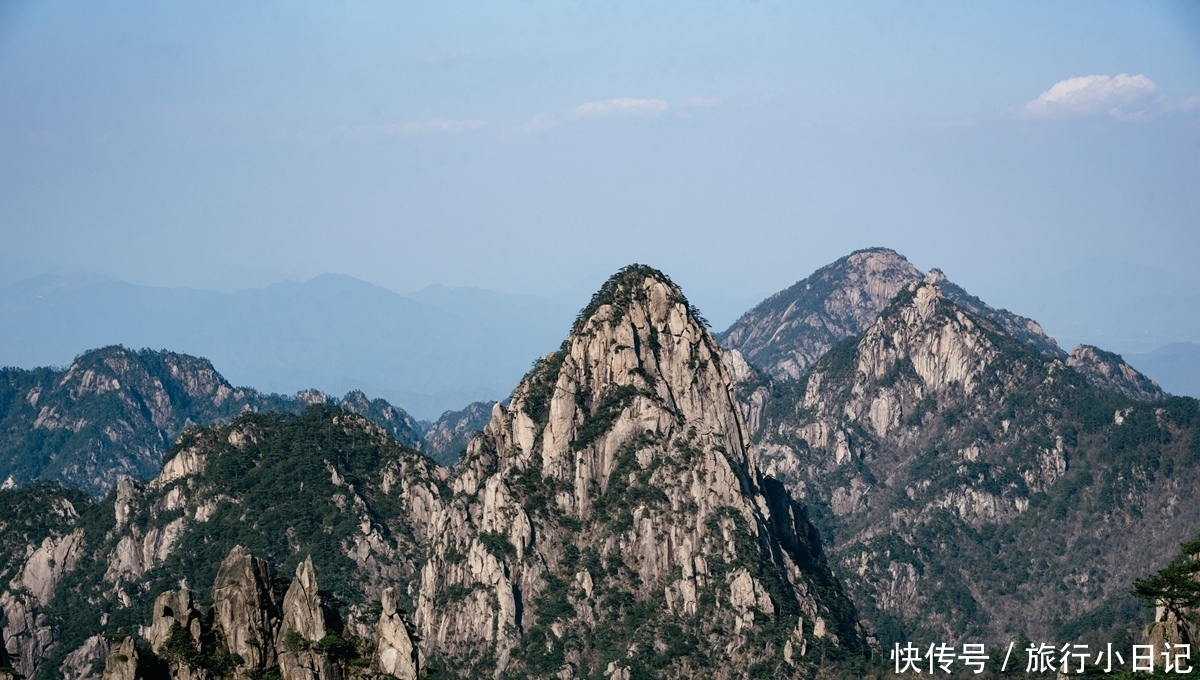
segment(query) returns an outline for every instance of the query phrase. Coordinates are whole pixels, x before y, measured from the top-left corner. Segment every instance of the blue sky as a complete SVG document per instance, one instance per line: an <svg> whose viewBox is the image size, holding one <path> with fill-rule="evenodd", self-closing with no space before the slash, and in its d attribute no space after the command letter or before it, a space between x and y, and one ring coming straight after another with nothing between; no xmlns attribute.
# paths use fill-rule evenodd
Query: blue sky
<svg viewBox="0 0 1200 680"><path fill-rule="evenodd" d="M12 268L91 271L146 285L220 287L233 270L302 278L338 271L405 293L435 283L540 295L579 305L620 265L640 260L669 272L718 328L764 297L858 247L890 245L924 268L937 267L985 300L1055 322L1043 291L1080 269L1117 281L1133 270L1195 290L1200 246L1200 7L1192 2L882 2L810 4L766 2L313 2L97 3L8 0L0 8L0 259Z"/></svg>

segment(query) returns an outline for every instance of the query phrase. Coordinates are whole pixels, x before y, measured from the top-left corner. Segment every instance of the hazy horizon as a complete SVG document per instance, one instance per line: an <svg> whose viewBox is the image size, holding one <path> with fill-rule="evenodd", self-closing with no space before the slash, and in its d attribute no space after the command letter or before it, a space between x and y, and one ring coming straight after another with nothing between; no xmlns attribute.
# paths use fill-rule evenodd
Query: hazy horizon
<svg viewBox="0 0 1200 680"><path fill-rule="evenodd" d="M636 261L668 272L718 330L766 297L855 249L892 247L924 271L934 267L986 302L1037 319L1065 345L1086 341L1123 353L1148 351L1173 342L1200 342L1200 271L1200 6L1190 2L925 3L800 6L785 2L468 4L318 3L69 5L18 0L0 8L0 280L16 281L22 273L97 274L143 286L232 290L338 272L404 295L435 285L538 296L579 309L611 272Z"/></svg>

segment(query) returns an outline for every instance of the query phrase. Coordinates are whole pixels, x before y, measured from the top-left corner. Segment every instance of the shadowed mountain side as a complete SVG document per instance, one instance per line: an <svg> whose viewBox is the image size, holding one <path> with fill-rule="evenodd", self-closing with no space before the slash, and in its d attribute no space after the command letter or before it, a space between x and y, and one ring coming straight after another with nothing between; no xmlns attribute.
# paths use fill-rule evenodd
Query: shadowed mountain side
<svg viewBox="0 0 1200 680"><path fill-rule="evenodd" d="M448 467L456 464L470 442L490 421L493 407L496 402L475 402L458 411L447 411L435 422L427 425L423 436L424 442L422 449L436 461Z"/></svg>

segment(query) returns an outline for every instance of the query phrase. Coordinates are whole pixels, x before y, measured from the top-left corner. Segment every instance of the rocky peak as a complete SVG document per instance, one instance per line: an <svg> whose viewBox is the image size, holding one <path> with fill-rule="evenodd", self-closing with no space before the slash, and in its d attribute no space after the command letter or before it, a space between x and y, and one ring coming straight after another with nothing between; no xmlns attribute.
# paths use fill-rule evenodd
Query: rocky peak
<svg viewBox="0 0 1200 680"><path fill-rule="evenodd" d="M1120 355L1102 350L1094 346L1081 344L1072 349L1066 363L1086 377L1094 385L1138 401L1155 401L1163 398L1165 394L1155 381L1142 374L1127 363Z"/></svg>
<svg viewBox="0 0 1200 680"><path fill-rule="evenodd" d="M108 680L165 679L178 680L206 680L232 676L243 680L274 676L286 680L341 680L351 659L359 654L357 669L359 676L374 677L373 670L404 680L416 680L420 666L410 635L411 625L397 608L395 590L388 589L383 596L382 613L372 642L343 629L337 612L323 600L311 557L300 563L285 596L281 615L270 593L271 572L266 563L237 546L222 563L213 586L211 610L201 612L187 588L161 593L154 601L152 625L140 629L149 647L147 659L130 637L110 648L103 679ZM376 650L375 667L371 668L370 650ZM92 649L86 643L75 655ZM103 654L93 654L91 658L103 658Z"/></svg>
<svg viewBox="0 0 1200 680"><path fill-rule="evenodd" d="M873 325L858 338L845 341L820 360L808 377L796 408L806 409L813 417L807 419L800 436L816 451L828 451L828 465L841 465L859 456L866 439L858 433L862 430L880 440L898 436L914 436L932 410L949 408L983 389L995 390L997 385L1049 362L1061 364L1031 353L996 324L963 308L945 293L945 282L932 277L935 282L915 282L895 297ZM769 466L777 473L786 476L774 457Z"/></svg>
<svg viewBox="0 0 1200 680"><path fill-rule="evenodd" d="M382 593L380 618L376 628L376 637L377 641L375 659L380 671L399 680L417 680L419 666L419 655L415 640L415 633L411 624L402 616L397 603L397 593L393 588L387 588Z"/></svg>
<svg viewBox="0 0 1200 680"><path fill-rule="evenodd" d="M279 618L278 609L272 589L269 565L264 560L251 555L240 545L235 547L221 564L214 582L212 595L215 627L221 631L228 651L241 657L241 666L249 672L264 670L276 664L275 641Z"/></svg>
<svg viewBox="0 0 1200 680"><path fill-rule="evenodd" d="M515 390L509 407L494 405L491 422L470 444L454 482L457 494L434 530L430 558L423 569L415 619L428 655L436 654L466 674L522 672L541 676L630 672L631 668L670 667L672 675L687 674L716 647L723 649L716 677L734 677L756 662L783 673L820 639L832 650L856 650L861 641L848 603L826 568L810 524L777 484L761 477L747 448L745 431L721 349L675 285L657 270L634 264L611 278L584 309L560 350L544 358ZM684 619L698 646L661 657L663 626ZM627 659L604 666L602 649L627 647ZM786 637L769 644L763 633L768 624ZM633 610L644 611L643 623L629 625Z"/></svg>
<svg viewBox="0 0 1200 680"><path fill-rule="evenodd" d="M201 643L201 634L202 617L195 604L190 590L184 588L177 590L164 592L154 600L152 624L141 632L155 653L161 653L177 627L185 632L197 648Z"/></svg>
<svg viewBox="0 0 1200 680"><path fill-rule="evenodd" d="M921 272L897 252L884 248L873 248L858 251L818 270L805 279L772 296L745 314L721 335L724 346L740 350L750 362L760 366L775 378L796 379L805 374L814 362L840 340L863 332L897 293L909 284L922 279Z"/></svg>
<svg viewBox="0 0 1200 680"><path fill-rule="evenodd" d="M285 595L283 603L283 630L296 632L308 641L318 641L326 635L325 615L320 598L314 569L311 557L307 557L297 568L295 576Z"/></svg>
<svg viewBox="0 0 1200 680"><path fill-rule="evenodd" d="M926 278L926 282L937 285L941 293L959 307L975 315L989 320L1010 336L1040 353L1049 357L1063 359L1066 355L1053 338L1047 335L1042 327L1034 320L1014 313L1002 308L994 308L947 279L941 271L934 268Z"/></svg>
<svg viewBox="0 0 1200 680"><path fill-rule="evenodd" d="M741 317L721 337L724 346L740 350L750 362L761 367L776 379L796 379L806 374L815 361L839 341L865 332L894 297L910 285L919 282L938 287L943 295L974 315L988 319L1008 334L1049 357L1065 358L1065 354L1035 321L988 305L950 281L940 269L932 269L924 275L901 255L889 249L874 248L856 252L820 269L807 278L767 299Z"/></svg>
<svg viewBox="0 0 1200 680"><path fill-rule="evenodd" d="M335 658L321 647L329 631L326 624L327 611L321 598L311 557L307 557L297 568L295 576L284 597L282 621L281 648L278 653L281 675L290 680L339 680L342 676L342 670Z"/></svg>

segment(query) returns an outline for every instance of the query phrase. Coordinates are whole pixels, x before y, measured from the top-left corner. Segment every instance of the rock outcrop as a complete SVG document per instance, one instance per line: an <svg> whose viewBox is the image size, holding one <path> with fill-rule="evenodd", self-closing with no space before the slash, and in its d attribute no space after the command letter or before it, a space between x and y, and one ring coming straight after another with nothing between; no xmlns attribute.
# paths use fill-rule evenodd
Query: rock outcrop
<svg viewBox="0 0 1200 680"><path fill-rule="evenodd" d="M60 671L64 680L89 680L100 676L94 672L94 664L99 661L104 661L110 652L110 646L104 635L95 635L90 637L78 648L67 654L60 666Z"/></svg>
<svg viewBox="0 0 1200 680"><path fill-rule="evenodd" d="M277 664L276 639L278 635L279 618L278 607L271 586L270 567L264 560L252 556L238 545L222 563L217 573L212 592L214 619L213 625L221 634L228 651L242 658L240 666L247 674L264 671Z"/></svg>
<svg viewBox="0 0 1200 680"><path fill-rule="evenodd" d="M126 637L113 647L106 658L104 671L102 676L103 680L142 680L138 673L140 658L134 639L130 637Z"/></svg>
<svg viewBox="0 0 1200 680"><path fill-rule="evenodd" d="M746 427L732 392L731 378L720 348L675 286L655 269L632 265L611 278L582 313L562 349L544 358L515 390L509 407L494 405L489 425L471 443L453 479L454 500L432 519L430 557L422 571L415 620L424 653L444 671L470 677L506 673L566 677L604 673L612 677L655 669L669 677L691 676L702 668L714 678L738 677L755 664L777 675L806 662L800 655L819 643L832 655L861 653L863 642L852 608L826 567L814 530L780 485L762 476L747 446ZM795 642L772 636L768 631L798 631ZM625 649L619 661L604 656Z"/></svg>
<svg viewBox="0 0 1200 680"><path fill-rule="evenodd" d="M43 613L52 600L56 588L63 576L73 570L80 558L83 547L83 531L73 530L68 533L46 536L35 550L32 545L20 569L0 597L0 614L4 623L0 639L10 655L13 668L25 677L31 677L42 661L56 645L54 629ZM43 510L42 519L47 524L72 522L78 518L75 508L69 501L61 498Z"/></svg>
<svg viewBox="0 0 1200 680"><path fill-rule="evenodd" d="M1093 384L1103 389L1140 401L1158 401L1166 395L1155 381L1140 373L1126 362L1121 356L1090 345L1078 345L1071 351L1066 363L1084 376Z"/></svg>
<svg viewBox="0 0 1200 680"><path fill-rule="evenodd" d="M320 596L311 556L298 565L295 577L285 595L283 605L281 648L279 652L280 674L287 680L340 680L343 670L330 653L321 650L321 646L329 631L326 625L327 613Z"/></svg>
<svg viewBox="0 0 1200 680"><path fill-rule="evenodd" d="M164 454L186 428L227 423L245 411L301 412L314 404L339 405L373 420L404 445L419 449L423 444L417 422L402 410L380 399L369 400L360 392L351 392L341 400L310 390L291 398L231 386L206 359L171 352L133 351L116 345L84 353L65 370L0 368L0 385L21 397L0 405L0 431L19 434L0 440L0 477L14 487L51 480L88 492L95 499L101 498L123 477L146 479L158 473Z"/></svg>
<svg viewBox="0 0 1200 680"><path fill-rule="evenodd" d="M907 286L860 336L841 342L820 359L804 379L777 387L755 449L762 469L782 480L796 497L822 508L829 548L857 603L875 625L922 631L948 639L1006 639L1022 633L1052 637L1051 620L1073 621L1124 600L1144 551L1172 545L1200 515L1200 505L1179 503L1200 486L1192 475L1176 475L1168 482L1153 471L1190 461L1195 402L1177 402L1169 408L1137 404L1071 367L1071 362L1010 333L1007 326L961 306L937 277ZM1095 516L1132 528L1119 534L1100 528ZM1068 582L1081 596L1063 598L1053 585ZM1140 517L1172 517L1149 530ZM1031 566L1027 555L1040 555Z"/></svg>
<svg viewBox="0 0 1200 680"><path fill-rule="evenodd" d="M889 301L906 286L922 279L922 273L897 252L885 248L873 248L858 251L818 270L809 277L770 297L745 314L720 336L723 345L740 351L750 361L778 379L796 379L807 373L811 365L839 341L861 333L872 324Z"/></svg>
<svg viewBox="0 0 1200 680"><path fill-rule="evenodd" d="M404 680L417 680L420 664L410 635L411 625L398 610L394 590L385 590L382 611L374 641L361 640L342 628L340 619L318 587L313 561L309 557L300 563L279 609L271 590L272 575L268 564L237 546L222 563L212 590L211 607L200 608L187 588L162 593L155 599L152 624L142 629L142 636L151 651L149 657L139 653L135 639L129 636L112 647L105 664L104 680L207 680L231 676L244 679L278 676L283 680L342 680L347 666L362 649L376 649L375 659L361 658L356 675L384 674Z"/></svg>
<svg viewBox="0 0 1200 680"><path fill-rule="evenodd" d="M376 629L376 646L375 661L379 670L383 673L401 680L417 680L420 664L420 657L412 624L403 616L398 607L396 590L390 588L383 591L381 603L381 613Z"/></svg>

